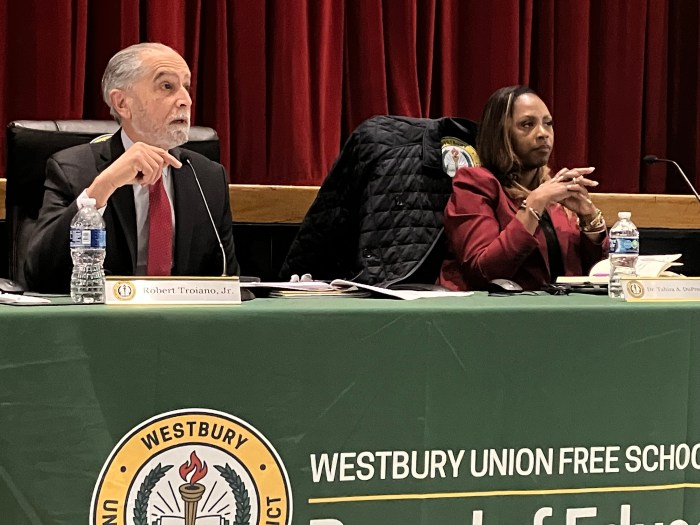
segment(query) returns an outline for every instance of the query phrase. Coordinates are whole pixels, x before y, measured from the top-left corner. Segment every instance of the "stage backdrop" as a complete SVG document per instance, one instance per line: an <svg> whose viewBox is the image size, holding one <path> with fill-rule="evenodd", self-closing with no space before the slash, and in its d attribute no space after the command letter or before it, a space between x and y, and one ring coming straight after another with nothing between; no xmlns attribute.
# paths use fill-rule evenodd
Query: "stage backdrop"
<svg viewBox="0 0 700 525"><path fill-rule="evenodd" d="M162 41L184 54L194 74L195 123L216 128L222 140L222 159L235 183L318 185L322 181L346 136L364 119L376 114L427 116L459 115L477 120L490 92L506 84L527 83L540 92L554 114L556 133L554 167L594 165L603 192L688 193L674 172L667 175L665 166L641 167L639 158L648 153L676 158L696 183L700 183L699 35L700 11L697 0L383 0L116 0L109 2L81 0L0 1L0 100L0 176L4 175L5 157L4 124L15 119L58 119L109 118L100 95L99 81L108 58L120 48L141 41Z"/></svg>

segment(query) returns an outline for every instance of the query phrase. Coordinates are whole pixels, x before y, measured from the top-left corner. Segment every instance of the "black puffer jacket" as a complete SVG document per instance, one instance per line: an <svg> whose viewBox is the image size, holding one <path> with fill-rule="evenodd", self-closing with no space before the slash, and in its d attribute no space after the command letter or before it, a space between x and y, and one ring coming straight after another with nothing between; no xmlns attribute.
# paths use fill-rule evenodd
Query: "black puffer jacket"
<svg viewBox="0 0 700 525"><path fill-rule="evenodd" d="M309 273L316 279L344 278L367 284L386 286L400 282L435 282L444 253L443 212L451 191L452 179L442 170L441 139L445 136L460 139L470 145L475 145L476 124L468 120L448 118L432 119L386 116L378 116L363 122L348 139L309 210L291 247L281 270L281 277L286 280L293 274Z"/></svg>

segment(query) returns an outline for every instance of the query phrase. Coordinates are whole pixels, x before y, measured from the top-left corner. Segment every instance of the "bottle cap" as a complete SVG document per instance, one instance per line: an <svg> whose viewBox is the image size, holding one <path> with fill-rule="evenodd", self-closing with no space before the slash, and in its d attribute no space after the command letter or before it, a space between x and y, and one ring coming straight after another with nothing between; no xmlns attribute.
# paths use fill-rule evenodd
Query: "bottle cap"
<svg viewBox="0 0 700 525"><path fill-rule="evenodd" d="M621 219L630 219L631 217L631 212L623 211L619 212L618 213L618 218Z"/></svg>

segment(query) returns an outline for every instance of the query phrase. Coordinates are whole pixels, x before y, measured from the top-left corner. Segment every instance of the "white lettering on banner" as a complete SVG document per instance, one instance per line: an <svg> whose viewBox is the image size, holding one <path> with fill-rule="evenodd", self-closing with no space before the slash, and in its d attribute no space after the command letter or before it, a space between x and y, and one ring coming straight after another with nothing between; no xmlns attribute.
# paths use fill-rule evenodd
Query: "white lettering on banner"
<svg viewBox="0 0 700 525"><path fill-rule="evenodd" d="M566 525L577 525L578 519L580 518L597 517L597 508L587 507L589 508L579 508L567 509L566 518Z"/></svg>
<svg viewBox="0 0 700 525"><path fill-rule="evenodd" d="M685 443L677 445L648 445L642 448L636 445L628 447L626 451L627 462L625 464L627 472L637 472L641 470L648 472L671 470L682 470L686 468L690 465L696 470L700 470L700 443L695 445L691 448Z"/></svg>
<svg viewBox="0 0 700 525"><path fill-rule="evenodd" d="M538 510L535 514L533 521L533 525L543 525L545 517L551 517L553 513L553 509L550 507L545 507Z"/></svg>
<svg viewBox="0 0 700 525"><path fill-rule="evenodd" d="M357 471L357 475L358 479L365 481L371 479L374 475L374 467L372 463L373 455L369 452L361 452L357 457L357 462L358 466L362 469Z"/></svg>
<svg viewBox="0 0 700 525"><path fill-rule="evenodd" d="M471 453L471 475L474 477L493 476L497 474L503 476L511 476L516 473L521 476L540 475L544 473L549 475L553 474L554 454L554 449L524 449L504 449L500 451L493 449L484 449L480 455L475 449ZM480 456L481 458L481 468L478 468Z"/></svg>
<svg viewBox="0 0 700 525"><path fill-rule="evenodd" d="M566 518L566 525L593 525L593 523L586 521L586 518L593 518L598 517L598 507L578 507L576 508L567 508L559 510L558 512L565 512ZM632 521L632 510L630 504L624 504L620 506L620 511L618 525L643 525L636 520ZM549 523L545 523L545 519L553 516L553 507L543 507L535 512L532 522L533 525L549 525ZM497 522L489 522L488 517L484 518L485 511L481 510L473 510L471 522L467 525L490 525ZM322 519L313 519L309 521L309 525L346 525L336 518L324 518ZM667 524L670 525L689 525L688 522L682 519L674 519ZM665 522L658 519L653 521L653 525L665 525ZM600 519L606 523L612 518L600 515ZM614 522L609 525L615 525Z"/></svg>
<svg viewBox="0 0 700 525"><path fill-rule="evenodd" d="M458 477L461 463L465 454L464 450L455 451L451 450L430 450L428 451L380 451L374 452L364 451L359 453L351 452L311 454L310 458L313 483L318 483L322 481L331 482L342 482L358 480L365 481L372 479L378 475L379 479L403 480L409 477L415 479Z"/></svg>
<svg viewBox="0 0 700 525"><path fill-rule="evenodd" d="M620 451L620 446L609 446L605 447L564 447L559 450L559 474L564 474L567 470L567 465L570 465L574 474L598 474L619 472L619 468L612 465L618 461L618 457L616 453Z"/></svg>
<svg viewBox="0 0 700 525"><path fill-rule="evenodd" d="M465 453L465 450L460 450L456 458L453 454L454 451L448 450L448 457L449 457L452 469L452 473L453 477L457 477L459 473L459 468Z"/></svg>
<svg viewBox="0 0 700 525"><path fill-rule="evenodd" d="M661 444L629 445L624 448L618 445L598 446L568 446L557 448L454 449L356 451L339 451L309 455L313 483L336 483L378 480L421 480L463 478L529 477L538 476L543 483L548 476L556 478L561 475L598 476L622 472L632 473L700 470L700 443ZM468 466L461 467L467 453L469 457Z"/></svg>
<svg viewBox="0 0 700 525"><path fill-rule="evenodd" d="M631 509L630 505L623 505L621 506L620 517L620 525L630 525L631 521Z"/></svg>
<svg viewBox="0 0 700 525"><path fill-rule="evenodd" d="M355 475L349 472L354 470L354 465L351 461L357 455L353 453L341 453L340 458L341 467L341 471L339 479L341 481L351 481L355 480Z"/></svg>

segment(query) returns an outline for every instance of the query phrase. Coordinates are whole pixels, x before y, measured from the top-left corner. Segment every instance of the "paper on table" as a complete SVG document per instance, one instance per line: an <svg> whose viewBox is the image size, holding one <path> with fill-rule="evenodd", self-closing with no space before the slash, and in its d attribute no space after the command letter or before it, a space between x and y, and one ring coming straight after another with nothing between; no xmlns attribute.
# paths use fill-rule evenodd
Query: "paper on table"
<svg viewBox="0 0 700 525"><path fill-rule="evenodd" d="M679 274L668 271L669 267L682 266L682 263L676 262L683 254L667 254L665 255L639 255L636 266L636 275L640 277L654 277L670 275L671 276ZM595 264L591 269L588 276L562 276L557 279L557 283L570 284L607 284L609 277L609 260L606 258Z"/></svg>
<svg viewBox="0 0 700 525"><path fill-rule="evenodd" d="M667 254L665 255L639 255L636 266L636 275L640 277L656 277L667 271L671 267L678 266L682 266L682 263L676 262L683 254ZM607 277L609 274L609 262L607 258L594 265L589 274L591 276L600 276Z"/></svg>
<svg viewBox="0 0 700 525"><path fill-rule="evenodd" d="M336 289L325 281L305 281L291 282L283 281L281 282L241 282L240 284L241 288L263 288L285 290L310 291L331 291Z"/></svg>
<svg viewBox="0 0 700 525"><path fill-rule="evenodd" d="M301 298L305 299L312 298L363 298L370 297L371 293L367 290L360 289L356 287L346 288L334 288L330 291L326 290L294 290L278 289L270 290L269 297L274 298L279 298L296 299Z"/></svg>
<svg viewBox="0 0 700 525"><path fill-rule="evenodd" d="M323 281L275 282L241 282L241 288L261 288L275 290L289 290L301 292L307 291L310 292L336 292L351 288L358 288L366 290L382 295L407 300L423 298L452 297L465 297L474 294L470 292L434 291L394 290L353 282L341 279L336 279L329 283Z"/></svg>
<svg viewBox="0 0 700 525"><path fill-rule="evenodd" d="M8 304L23 305L34 305L51 304L51 301L47 299L39 297L24 295L5 293L0 293L0 303Z"/></svg>
<svg viewBox="0 0 700 525"><path fill-rule="evenodd" d="M331 281L330 285L338 288L347 287L356 287L374 292L378 294L405 300L411 300L425 298L456 297L466 297L471 295L475 292L432 291L397 290L393 290L339 279Z"/></svg>
<svg viewBox="0 0 700 525"><path fill-rule="evenodd" d="M666 275L678 275L677 273L669 271L669 268L677 266L682 266L682 263L673 262L681 256L680 254L673 254L675 255L655 256L650 256L650 259L641 259L645 256L640 256L636 265L636 275L642 277L654 277ZM657 258L662 256L662 259Z"/></svg>
<svg viewBox="0 0 700 525"><path fill-rule="evenodd" d="M557 284L584 285L607 285L609 279L608 275L599 275L593 276L588 275L584 276L560 276L556 279Z"/></svg>

